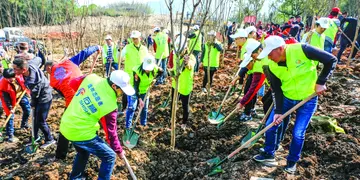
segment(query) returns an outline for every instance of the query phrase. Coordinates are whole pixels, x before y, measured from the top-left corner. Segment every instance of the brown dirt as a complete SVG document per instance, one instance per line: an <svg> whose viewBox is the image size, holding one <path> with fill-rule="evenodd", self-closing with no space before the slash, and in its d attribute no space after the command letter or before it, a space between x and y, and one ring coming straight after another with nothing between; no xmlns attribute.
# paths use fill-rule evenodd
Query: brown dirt
<svg viewBox="0 0 360 180"><path fill-rule="evenodd" d="M155 87L151 94L151 101L149 109L149 128L142 133L138 146L131 150L126 149L126 155L139 179L248 179L253 176L281 179L353 179L360 178L360 139L359 80L344 75L346 70L338 70L327 85L328 90L319 100L319 105L316 115L323 115L332 116L337 119L340 127L344 128L347 134L318 134L310 127L307 133L301 160L298 164L298 172L294 175L289 175L283 171L281 166L285 165L291 136L291 124L283 144L285 151L276 153L280 163L279 167L264 167L250 159L257 154L263 143L263 138L251 148L243 151L222 166L225 172L211 177L206 176L210 171L210 167L206 164L206 160L219 156L223 158L236 149L242 136L246 134L248 129L252 127L247 123L239 123L237 116L232 117L219 131L207 122L207 115L211 108L216 109L221 102L231 77L235 70L234 53L227 55L225 59L225 68L220 69L215 75L214 86L216 96L211 97L206 104L206 95L201 93L200 88L203 72L195 80L195 85L191 100L191 110L190 121L185 131L177 126L176 146L175 150L170 150L170 139L169 122L170 116L169 107L164 110L157 109L163 100L167 98L170 89L169 85ZM13 144L4 143L0 144L0 177L4 178L21 179L68 179L72 166L72 162L76 152L72 147L65 161L54 161L55 147L44 150L38 150L36 154L29 155L24 152L25 144L30 137L30 133L17 130L15 135L19 138L20 142ZM48 121L54 135L58 136L59 122L64 109L64 100L54 98ZM122 160L118 159L114 168L112 179L131 179ZM90 156L86 171L88 179L96 179L100 161L96 157ZM227 104L221 112L228 114L235 106ZM119 124L119 138L123 134L123 118ZM94 72L99 73L102 68L98 65ZM18 126L19 116L17 114L15 126ZM181 119L181 109L179 111L177 120ZM259 123L260 119L256 118L254 122ZM233 98L227 102L232 102Z"/></svg>

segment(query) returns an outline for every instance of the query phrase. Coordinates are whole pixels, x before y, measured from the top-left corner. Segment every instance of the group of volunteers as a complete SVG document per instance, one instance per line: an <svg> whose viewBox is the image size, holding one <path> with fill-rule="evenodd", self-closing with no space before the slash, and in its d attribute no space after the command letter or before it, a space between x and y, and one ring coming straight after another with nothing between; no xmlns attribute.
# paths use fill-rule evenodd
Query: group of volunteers
<svg viewBox="0 0 360 180"><path fill-rule="evenodd" d="M20 127L27 130L33 129L35 142L40 143L39 128L43 133L45 140L40 147L44 149L56 143L49 126L46 122L53 98L53 89L65 98L65 109L60 121L60 131L57 142L56 159L66 159L70 141L77 153L73 163L70 179L82 178L91 153L101 159L99 171L99 179L110 179L117 156L123 158L125 154L118 137L118 117L125 116L125 131L132 129L134 115L137 109L141 108L140 117L141 130L146 129L150 99L146 94L153 85L162 88L168 83L167 78L171 79L171 98L177 86L174 75L178 74L178 91L183 111L182 118L179 122L184 130L189 124L190 104L194 86L194 76L199 74L200 67L203 67L204 76L202 81L201 92L214 91L213 88L207 89L207 85L212 86L215 72L220 68L220 57L225 48L218 38L220 33L212 30L206 33L202 32L199 25L194 25L189 32L174 32L174 39L170 38L171 31L155 27L151 36L147 38L148 45L144 44L141 38L141 32L134 30L126 41L126 45L115 43L110 35L106 35L104 46L97 45L88 47L72 57L58 62L46 61L29 51L29 44L21 43L20 50L8 67L1 63L0 71L2 75L0 82L1 102L6 116L12 116L6 125L7 142L16 142L14 135L14 105L19 101L23 113ZM290 116L283 119L281 115L314 93L319 94L326 90L326 82L331 76L341 54L336 58L332 53L339 38L341 46L340 53L349 43L345 35L352 37L353 20L349 17L343 17L340 24L338 17L341 13L339 8L334 7L328 17L317 18L314 28L307 32L299 16L293 17L281 27L273 25L262 28L261 22L254 26L238 28L235 22L226 29L225 37L227 37L228 49L235 46L238 51L237 67L231 67L239 70L229 84L236 87L237 81L244 87L244 96L239 100L237 108L242 111L239 121L249 121L256 117L255 105L258 100L262 101L264 112L272 111L265 124L268 125L275 121L275 125L266 132L264 146L253 159L260 163L276 162L276 151L279 150L290 120ZM306 130L317 106L318 98L316 95L297 110L285 171L289 173L296 173L296 164L299 160L304 142ZM101 55L103 64L105 68L104 77L94 74L83 74L78 66L91 56ZM100 125L105 133L104 141L99 135ZM34 122L33 127L29 127L28 120L31 115ZM153 45L154 55L149 50L149 42ZM318 73L319 62L324 66ZM117 104L121 98L121 107ZM272 102L274 106L270 109ZM25 96L20 95L25 92Z"/></svg>

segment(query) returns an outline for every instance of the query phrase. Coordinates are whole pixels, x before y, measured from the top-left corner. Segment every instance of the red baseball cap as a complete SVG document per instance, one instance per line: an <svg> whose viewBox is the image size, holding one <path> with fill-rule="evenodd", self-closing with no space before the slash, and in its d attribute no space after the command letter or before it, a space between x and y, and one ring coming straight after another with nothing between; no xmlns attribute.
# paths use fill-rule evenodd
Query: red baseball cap
<svg viewBox="0 0 360 180"><path fill-rule="evenodd" d="M333 7L335 8L332 8L332 12L337 12L338 14L342 14L340 10L341 9L337 7Z"/></svg>

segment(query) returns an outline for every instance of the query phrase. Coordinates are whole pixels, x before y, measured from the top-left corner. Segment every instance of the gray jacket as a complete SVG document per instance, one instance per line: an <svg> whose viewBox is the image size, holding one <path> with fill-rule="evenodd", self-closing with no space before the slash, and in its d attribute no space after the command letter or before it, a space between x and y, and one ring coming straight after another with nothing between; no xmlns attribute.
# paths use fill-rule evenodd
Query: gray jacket
<svg viewBox="0 0 360 180"><path fill-rule="evenodd" d="M41 64L41 59L42 58L36 57L35 58L29 61L29 76L24 76L25 84L30 90L31 92L31 106L33 107L37 105L39 103L46 103L52 100L52 89L49 84L49 80L45 77L44 73L38 68Z"/></svg>

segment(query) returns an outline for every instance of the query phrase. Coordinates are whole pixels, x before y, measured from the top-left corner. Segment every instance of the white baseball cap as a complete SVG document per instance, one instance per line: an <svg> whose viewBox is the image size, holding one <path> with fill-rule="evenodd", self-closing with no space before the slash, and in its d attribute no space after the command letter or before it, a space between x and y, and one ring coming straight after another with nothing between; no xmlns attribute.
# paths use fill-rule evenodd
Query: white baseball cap
<svg viewBox="0 0 360 180"><path fill-rule="evenodd" d="M316 22L316 23L321 24L319 25L323 28L329 28L329 23L330 25L329 20L330 22L329 18L325 17L323 17L319 18Z"/></svg>
<svg viewBox="0 0 360 180"><path fill-rule="evenodd" d="M193 28L195 30L199 30L199 26L198 25L194 25Z"/></svg>
<svg viewBox="0 0 360 180"><path fill-rule="evenodd" d="M247 44L245 48L246 50L246 52L244 56L244 60L241 62L240 67L242 68L247 66L251 60L252 59L251 56L253 52L253 51L259 47L261 43L258 41L253 39L249 39Z"/></svg>
<svg viewBox="0 0 360 180"><path fill-rule="evenodd" d="M110 81L114 83L116 85L120 87L123 92L127 95L131 96L135 94L135 90L134 89L129 83L130 79L129 75L125 72L121 70L116 70L112 72L111 71L110 80Z"/></svg>
<svg viewBox="0 0 360 180"><path fill-rule="evenodd" d="M237 29L236 33L232 35L229 36L234 39L239 37L243 37L247 38L248 36L248 34L246 30L244 29Z"/></svg>
<svg viewBox="0 0 360 180"><path fill-rule="evenodd" d="M211 30L211 31L206 34L213 36L216 36L216 32L213 30Z"/></svg>
<svg viewBox="0 0 360 180"><path fill-rule="evenodd" d="M108 34L105 38L105 40L112 40L112 37L109 35Z"/></svg>
<svg viewBox="0 0 360 180"><path fill-rule="evenodd" d="M130 37L131 38L140 38L141 37L141 33L140 32L135 30L136 31L132 31Z"/></svg>
<svg viewBox="0 0 360 180"><path fill-rule="evenodd" d="M186 38L182 35L180 35L176 38L175 43L175 51L179 51L181 47L182 49L183 45L185 49L187 46ZM181 40L181 45L180 43Z"/></svg>
<svg viewBox="0 0 360 180"><path fill-rule="evenodd" d="M262 51L258 56L257 59L262 59L269 55L271 52L273 50L277 48L285 45L285 43L284 39L279 36L272 35L274 36L270 36L264 41L265 47Z"/></svg>
<svg viewBox="0 0 360 180"><path fill-rule="evenodd" d="M145 70L151 71L155 68L156 64L155 65L155 60L154 56L153 56L149 54L150 55L148 55L143 59L143 63L142 68Z"/></svg>
<svg viewBox="0 0 360 180"><path fill-rule="evenodd" d="M153 30L154 32L162 30L158 27L155 27Z"/></svg>
<svg viewBox="0 0 360 180"><path fill-rule="evenodd" d="M256 33L257 30L255 26L250 26L245 29L249 35L252 31L255 31Z"/></svg>

